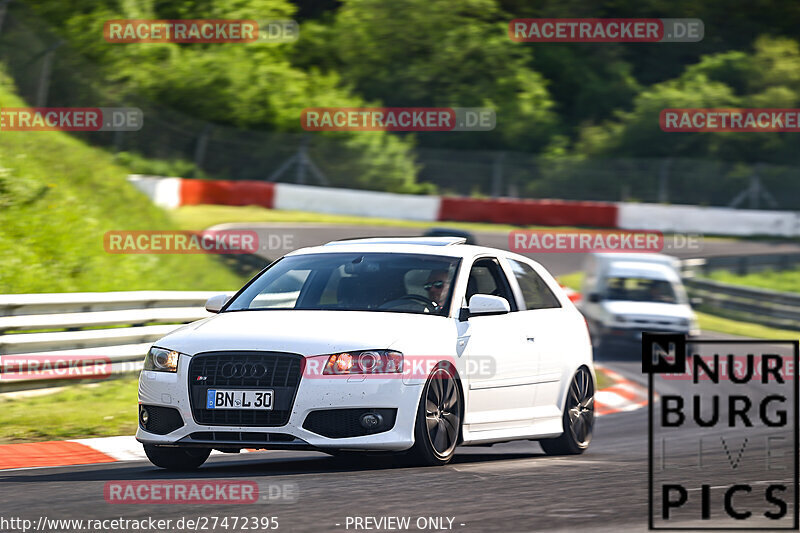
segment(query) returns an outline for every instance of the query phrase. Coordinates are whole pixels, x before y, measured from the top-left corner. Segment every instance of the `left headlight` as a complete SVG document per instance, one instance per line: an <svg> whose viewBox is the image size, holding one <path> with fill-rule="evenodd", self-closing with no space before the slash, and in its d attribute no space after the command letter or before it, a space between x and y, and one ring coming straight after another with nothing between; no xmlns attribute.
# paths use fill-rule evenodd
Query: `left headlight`
<svg viewBox="0 0 800 533"><path fill-rule="evenodd" d="M162 348L152 347L145 358L143 370L170 372L177 372L178 364L180 353L176 351L163 349Z"/></svg>

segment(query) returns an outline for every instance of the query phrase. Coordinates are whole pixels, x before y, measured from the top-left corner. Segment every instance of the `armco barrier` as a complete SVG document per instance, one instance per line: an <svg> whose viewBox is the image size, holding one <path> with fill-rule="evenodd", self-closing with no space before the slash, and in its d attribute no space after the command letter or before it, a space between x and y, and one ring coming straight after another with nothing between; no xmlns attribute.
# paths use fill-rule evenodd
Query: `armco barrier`
<svg viewBox="0 0 800 533"><path fill-rule="evenodd" d="M687 289L692 297L699 297L702 301L700 309L721 316L737 320L741 320L770 327L795 331L800 331L800 295L796 294L749 287L737 286L709 280L697 279L687 279L686 283Z"/></svg>
<svg viewBox="0 0 800 533"><path fill-rule="evenodd" d="M609 203L551 200L485 199L479 199L455 197L442 197L438 219L444 221L460 221L502 223L517 225L580 226L610 228L617 227L617 205Z"/></svg>
<svg viewBox="0 0 800 533"><path fill-rule="evenodd" d="M192 205L207 204L241 206L248 205L256 205L272 209L274 202L274 191L275 187L274 183L254 181L193 180L183 179L181 183L180 191L181 205Z"/></svg>
<svg viewBox="0 0 800 533"><path fill-rule="evenodd" d="M6 380L6 362L15 360L23 355L43 357L47 359L72 358L96 359L111 362L111 374L140 370L143 359L152 342L188 322L212 316L204 308L205 300L220 292L190 291L134 291L129 292L32 294L0 295L0 390L15 390L38 387L45 383L61 383L57 374L42 376L35 373Z"/></svg>

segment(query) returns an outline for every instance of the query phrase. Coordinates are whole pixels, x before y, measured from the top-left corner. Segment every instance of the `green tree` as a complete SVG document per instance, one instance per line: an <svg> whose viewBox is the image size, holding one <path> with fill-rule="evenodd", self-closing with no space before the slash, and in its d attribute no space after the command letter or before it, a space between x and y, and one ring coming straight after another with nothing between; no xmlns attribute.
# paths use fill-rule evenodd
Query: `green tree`
<svg viewBox="0 0 800 533"><path fill-rule="evenodd" d="M437 144L463 147L508 148L535 152L548 141L558 121L552 110L553 102L548 92L546 80L526 65L530 51L509 39L506 32L508 18L497 7L493 0L408 0L401 2L386 2L379 0L346 0L336 15L332 30L326 33L329 58L324 66L336 65L344 80L353 83L357 91L370 100L380 100L387 106L489 107L497 112L497 128L492 134L436 135Z"/></svg>

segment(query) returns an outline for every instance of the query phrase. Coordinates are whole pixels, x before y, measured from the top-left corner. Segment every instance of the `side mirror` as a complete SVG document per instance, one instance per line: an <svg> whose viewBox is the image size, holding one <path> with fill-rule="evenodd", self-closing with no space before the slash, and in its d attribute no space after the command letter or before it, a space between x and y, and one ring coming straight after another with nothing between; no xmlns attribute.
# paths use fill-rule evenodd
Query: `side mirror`
<svg viewBox="0 0 800 533"><path fill-rule="evenodd" d="M216 295L208 299L205 305L206 312L214 313L219 313L222 308L230 299L229 295L223 294L219 294L221 295Z"/></svg>
<svg viewBox="0 0 800 533"><path fill-rule="evenodd" d="M601 298L599 293L590 293L588 296L588 301L593 303L597 303L601 301Z"/></svg>
<svg viewBox="0 0 800 533"><path fill-rule="evenodd" d="M692 307L696 307L702 305L703 303L703 298L699 297L693 297L691 298L690 299L690 303Z"/></svg>
<svg viewBox="0 0 800 533"><path fill-rule="evenodd" d="M471 316L484 315L504 314L510 312L510 304L506 299L498 296L482 294L474 294L469 301L469 308L462 311L460 318L464 321Z"/></svg>

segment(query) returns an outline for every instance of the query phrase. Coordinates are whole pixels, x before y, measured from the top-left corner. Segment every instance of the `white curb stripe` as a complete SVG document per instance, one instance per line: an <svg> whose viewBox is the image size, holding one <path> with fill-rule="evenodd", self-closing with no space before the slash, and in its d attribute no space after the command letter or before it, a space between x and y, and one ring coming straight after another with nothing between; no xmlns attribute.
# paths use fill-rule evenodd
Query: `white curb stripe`
<svg viewBox="0 0 800 533"><path fill-rule="evenodd" d="M113 437L107 437L84 439L74 439L69 441L84 445L113 458L119 461L128 461L147 460L142 444L137 441L134 436L115 436ZM210 455L230 455L214 450ZM240 453L249 453L248 449L242 449Z"/></svg>

